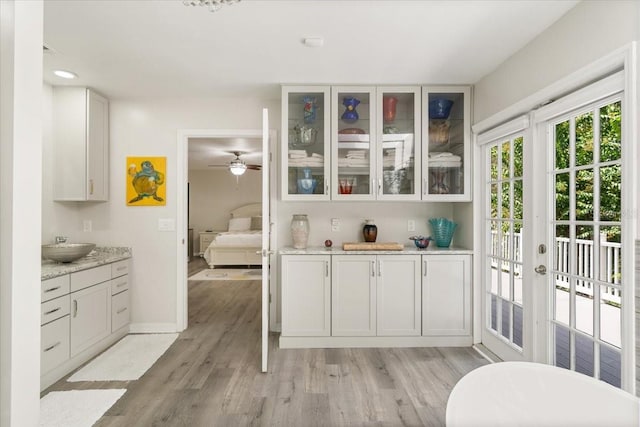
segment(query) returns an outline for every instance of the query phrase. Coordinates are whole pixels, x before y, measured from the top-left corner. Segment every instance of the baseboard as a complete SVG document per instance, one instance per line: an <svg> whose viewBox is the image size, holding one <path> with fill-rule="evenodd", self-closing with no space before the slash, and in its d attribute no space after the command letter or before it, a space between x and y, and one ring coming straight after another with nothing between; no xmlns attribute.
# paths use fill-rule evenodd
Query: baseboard
<svg viewBox="0 0 640 427"><path fill-rule="evenodd" d="M179 332L176 323L131 323L129 329L129 333L135 334L136 333L175 333Z"/></svg>
<svg viewBox="0 0 640 427"><path fill-rule="evenodd" d="M472 348L487 360L492 363L496 363L504 361L488 349L484 345L480 343L481 344L474 344Z"/></svg>
<svg viewBox="0 0 640 427"><path fill-rule="evenodd" d="M279 348L363 348L386 347L468 347L472 346L472 336L466 336L410 337L287 337L279 336Z"/></svg>

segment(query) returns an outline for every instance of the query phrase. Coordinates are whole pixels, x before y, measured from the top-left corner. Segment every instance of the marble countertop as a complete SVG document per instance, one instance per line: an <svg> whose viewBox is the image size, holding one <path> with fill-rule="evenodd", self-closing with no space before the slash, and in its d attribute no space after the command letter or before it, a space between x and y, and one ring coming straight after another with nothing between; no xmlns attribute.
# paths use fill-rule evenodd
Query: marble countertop
<svg viewBox="0 0 640 427"><path fill-rule="evenodd" d="M350 250L346 251L339 247L326 248L321 246L313 247L309 247L305 249L296 249L292 247L282 247L277 253L284 255L345 255L360 255L365 254L380 255L378 254L387 255L449 255L472 254L474 250L454 247L448 248L439 248L434 245L424 249L419 249L413 246L405 246L403 250Z"/></svg>
<svg viewBox="0 0 640 427"><path fill-rule="evenodd" d="M90 254L84 257L70 263L61 263L49 260L42 260L41 267L41 280L49 279L71 273L126 259L131 258L131 249L124 247L96 247Z"/></svg>

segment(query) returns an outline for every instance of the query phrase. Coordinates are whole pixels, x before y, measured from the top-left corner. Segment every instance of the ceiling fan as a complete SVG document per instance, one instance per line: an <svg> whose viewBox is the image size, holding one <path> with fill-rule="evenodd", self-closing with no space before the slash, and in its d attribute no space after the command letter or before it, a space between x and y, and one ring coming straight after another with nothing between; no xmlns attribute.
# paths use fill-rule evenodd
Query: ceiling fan
<svg viewBox="0 0 640 427"><path fill-rule="evenodd" d="M239 151L233 151L232 154L236 156L228 165L207 165L210 167L224 167L228 168L231 173L237 176L244 174L247 169L254 170L261 170L261 165L253 164L247 164L242 160L240 158L241 155L246 153Z"/></svg>

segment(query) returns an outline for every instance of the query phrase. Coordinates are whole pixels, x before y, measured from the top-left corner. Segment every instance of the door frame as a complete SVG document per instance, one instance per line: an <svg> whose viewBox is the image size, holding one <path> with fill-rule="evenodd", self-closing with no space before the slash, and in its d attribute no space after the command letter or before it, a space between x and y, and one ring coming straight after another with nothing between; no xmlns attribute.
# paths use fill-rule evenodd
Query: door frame
<svg viewBox="0 0 640 427"><path fill-rule="evenodd" d="M176 332L182 332L188 327L188 290L187 286L188 258L187 212L188 208L187 188L188 178L188 143L190 138L222 138L229 137L262 139L263 129L180 129L177 133L176 179L174 180L176 188L176 261ZM269 139L270 153L263 153L263 162L271 160L270 177L270 203L272 223L270 239L272 249L277 247L277 239L274 225L274 218L277 218L277 206L276 202L277 192L277 177L275 173L277 168L274 162L277 139L277 131L269 128ZM269 314L269 324L271 330L276 323L276 298L271 298ZM274 282L276 282L275 263L272 262L270 286L271 295L275 294Z"/></svg>

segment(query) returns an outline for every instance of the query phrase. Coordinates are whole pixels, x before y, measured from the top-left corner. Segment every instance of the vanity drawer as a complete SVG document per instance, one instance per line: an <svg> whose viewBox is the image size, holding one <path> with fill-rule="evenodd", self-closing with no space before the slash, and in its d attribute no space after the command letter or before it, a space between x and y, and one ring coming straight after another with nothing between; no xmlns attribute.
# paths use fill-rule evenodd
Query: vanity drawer
<svg viewBox="0 0 640 427"><path fill-rule="evenodd" d="M70 312L70 295L64 295L64 296L51 300L41 304L41 325L43 325L57 319L69 314Z"/></svg>
<svg viewBox="0 0 640 427"><path fill-rule="evenodd" d="M70 277L67 273L67 275L60 276L50 279L45 280L41 282L41 302L45 302L69 293L70 291Z"/></svg>
<svg viewBox="0 0 640 427"><path fill-rule="evenodd" d="M128 274L129 264L129 260L123 260L111 264L111 277L114 278L124 275Z"/></svg>
<svg viewBox="0 0 640 427"><path fill-rule="evenodd" d="M69 352L70 316L65 316L41 327L41 376L69 359Z"/></svg>
<svg viewBox="0 0 640 427"><path fill-rule="evenodd" d="M129 284L128 275L125 275L111 280L111 295L115 295L121 292L129 289Z"/></svg>
<svg viewBox="0 0 640 427"><path fill-rule="evenodd" d="M100 283L111 280L111 265L104 265L101 266L73 273L70 274L70 281L71 293Z"/></svg>
<svg viewBox="0 0 640 427"><path fill-rule="evenodd" d="M111 304L112 312L112 326L111 331L112 333L125 326L130 323L130 306L129 293L128 291L124 291L112 297L112 306Z"/></svg>

